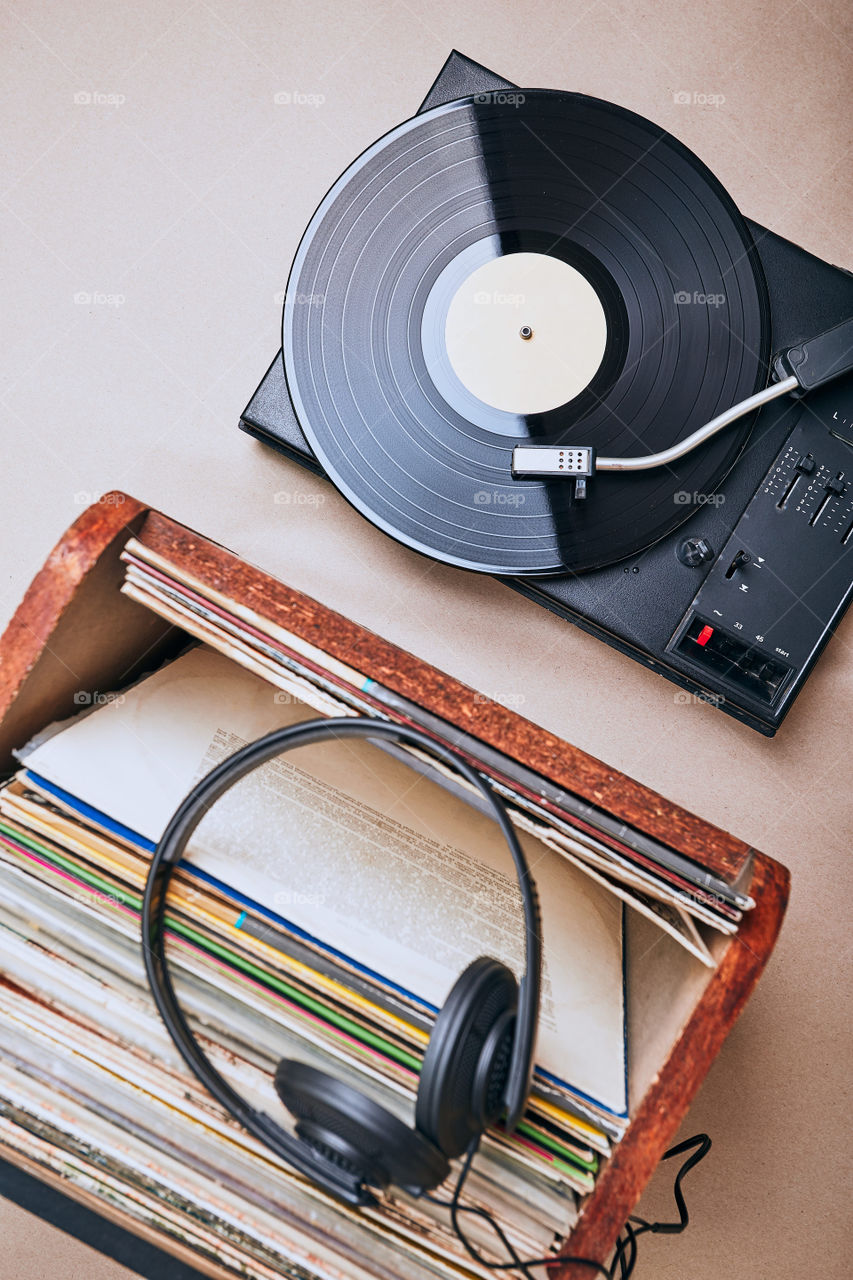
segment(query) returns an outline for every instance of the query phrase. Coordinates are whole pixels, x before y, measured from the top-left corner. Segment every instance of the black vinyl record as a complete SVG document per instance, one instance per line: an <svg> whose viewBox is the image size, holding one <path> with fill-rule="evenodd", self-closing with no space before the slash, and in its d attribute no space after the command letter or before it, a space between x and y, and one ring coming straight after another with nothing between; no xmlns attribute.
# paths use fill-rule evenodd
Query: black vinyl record
<svg viewBox="0 0 853 1280"><path fill-rule="evenodd" d="M741 420L671 466L643 472L597 474L584 501L574 500L569 481L512 480L511 449L522 442L588 445L611 457L638 455L665 449L766 383L769 336L765 286L746 225L720 184L689 150L645 119L607 103L577 94L532 90L483 95L436 108L402 124L363 153L328 192L301 241L288 283L283 314L283 352L288 386L302 429L325 471L343 494L372 522L410 547L456 565L502 575L542 575L601 567L650 546L687 518L729 471L750 430ZM496 260L513 254L538 254L564 263L595 291L605 336L598 366L567 401L536 411L491 404L460 380L446 344L449 311L461 283Z"/></svg>

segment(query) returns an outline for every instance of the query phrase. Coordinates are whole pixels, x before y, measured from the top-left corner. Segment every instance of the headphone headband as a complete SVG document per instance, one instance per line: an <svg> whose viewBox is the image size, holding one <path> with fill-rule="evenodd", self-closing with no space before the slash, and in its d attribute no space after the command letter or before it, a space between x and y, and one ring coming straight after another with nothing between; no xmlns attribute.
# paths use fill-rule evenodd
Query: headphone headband
<svg viewBox="0 0 853 1280"><path fill-rule="evenodd" d="M203 1052L178 1003L165 956L164 916L170 878L198 824L217 800L236 783L263 764L289 750L333 739L382 739L419 748L458 773L485 798L511 852L522 899L525 937L525 971L519 985L518 1011L506 1089L506 1124L511 1130L521 1117L530 1089L541 986L541 925L537 895L523 851L504 805L487 781L455 751L415 728L361 717L311 720L273 732L244 747L217 766L193 787L171 818L153 856L146 883L141 920L144 961L149 983L162 1019L182 1058L208 1090L248 1131L307 1176L321 1181L348 1203L363 1204L374 1199L359 1178L324 1161L269 1116L252 1108L228 1083Z"/></svg>

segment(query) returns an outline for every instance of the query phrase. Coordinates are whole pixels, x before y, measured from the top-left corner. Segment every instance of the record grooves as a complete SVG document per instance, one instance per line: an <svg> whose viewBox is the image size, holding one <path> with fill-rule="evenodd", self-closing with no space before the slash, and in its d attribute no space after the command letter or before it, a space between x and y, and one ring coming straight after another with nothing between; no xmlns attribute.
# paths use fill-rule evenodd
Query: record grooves
<svg viewBox="0 0 853 1280"><path fill-rule="evenodd" d="M668 447L766 382L769 339L766 290L747 228L724 189L694 155L665 132L630 112L582 95L535 90L514 94L514 101L467 99L430 110L397 128L367 150L329 191L304 234L290 275L283 317L283 351L288 386L302 429L324 469L344 495L375 524L416 549L460 566L503 575L543 575L601 567L647 547L679 525L695 509L677 495L712 492L736 459L751 426L744 420L667 469L599 477L588 500L575 503L562 481L512 481L509 457L518 442L589 444L614 457L652 452ZM571 398L539 413L500 407L505 342L527 341L516 323L525 311L524 293L482 296L486 372L494 333L496 405L477 397L458 372L467 360L449 348L451 308L479 272L489 273L496 260L529 253L554 258L595 301L606 338L589 360L580 391L560 367L553 368L555 393L568 386ZM587 336L587 321L567 331L566 364L571 364ZM477 292L467 313L478 323ZM550 303L564 306L560 282Z"/></svg>

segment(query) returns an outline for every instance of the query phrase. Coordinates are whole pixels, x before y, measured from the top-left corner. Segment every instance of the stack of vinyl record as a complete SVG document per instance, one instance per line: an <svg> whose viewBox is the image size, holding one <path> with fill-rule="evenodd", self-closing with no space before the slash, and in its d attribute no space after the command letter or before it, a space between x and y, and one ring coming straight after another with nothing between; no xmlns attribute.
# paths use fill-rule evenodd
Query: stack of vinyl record
<svg viewBox="0 0 853 1280"><path fill-rule="evenodd" d="M193 648L131 689L105 699L30 744L18 775L0 791L0 905L6 982L0 989L2 1140L37 1165L51 1169L237 1276L409 1276L477 1273L451 1229L446 1209L393 1192L371 1211L348 1211L279 1163L220 1111L182 1064L161 1024L145 982L139 934L141 895L153 843L175 801L196 775L251 736L315 712L208 648ZM494 951L518 969L521 955L515 887L490 821L407 763L370 745L365 760L318 758L274 766L205 819L169 898L167 935L182 1002L215 1065L260 1109L276 1109L271 1079L280 1056L300 1057L352 1083L410 1121L420 1065L437 1007L464 959ZM489 1208L524 1255L541 1255L565 1240L599 1165L625 1124L622 904L542 844L536 874L544 891L548 986L535 1093L517 1133L490 1132L467 1185L464 1204ZM472 1214L468 1234L489 1252L495 1237Z"/></svg>
<svg viewBox="0 0 853 1280"><path fill-rule="evenodd" d="M132 686L81 695L78 715L47 728L19 750L20 770L0 791L0 932L5 980L0 986L0 1142L35 1169L73 1184L78 1194L222 1277L414 1277L486 1274L465 1252L442 1206L393 1190L368 1210L345 1208L276 1159L221 1110L185 1067L159 1018L145 979L138 915L150 857L171 815L194 782L240 746L277 728L315 717L359 714L413 724L439 737L448 727L405 699L131 539L126 546L124 593L174 624L187 647ZM502 838L458 776L406 749L339 742L299 749L246 777L205 815L174 878L167 905L167 944L181 1004L214 1065L254 1106L286 1121L272 1082L280 1058L302 1059L354 1085L411 1124L421 1062L437 1011L459 973L479 954L495 956L520 975L524 950L518 889ZM535 875L543 912L544 987L532 1094L517 1131L488 1130L464 1190L462 1207L493 1213L521 1256L545 1256L566 1241L600 1168L628 1126L625 911L637 912L693 965L713 968L714 937L734 932L749 897L549 785L460 731L452 742L502 793ZM489 1257L505 1260L487 1223L469 1212L467 1234Z"/></svg>

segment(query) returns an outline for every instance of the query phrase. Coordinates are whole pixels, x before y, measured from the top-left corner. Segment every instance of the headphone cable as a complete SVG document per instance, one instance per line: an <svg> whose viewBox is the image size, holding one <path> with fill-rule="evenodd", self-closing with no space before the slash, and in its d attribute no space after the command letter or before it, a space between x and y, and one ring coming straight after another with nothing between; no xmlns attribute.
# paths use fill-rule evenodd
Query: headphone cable
<svg viewBox="0 0 853 1280"><path fill-rule="evenodd" d="M460 1198L479 1144L479 1137L474 1138L467 1150L450 1200L425 1193L424 1198L435 1204L450 1210L451 1223L458 1238L470 1257L485 1269L498 1272L516 1270L528 1280L535 1280L529 1269L550 1266L578 1265L590 1267L607 1280L630 1280L638 1258L637 1238L646 1232L672 1234L680 1234L689 1225L689 1216L681 1185L686 1174L707 1155L711 1147L711 1138L706 1134L697 1134L667 1150L663 1156L665 1160L693 1151L680 1167L674 1181L673 1193L679 1216L678 1222L649 1222L634 1215L629 1216L622 1233L617 1239L615 1252L609 1267L593 1259L569 1255L550 1255L546 1257L522 1260L500 1224L490 1212L482 1207L462 1204ZM460 1221L461 1215L466 1213L483 1219L494 1231L511 1260L500 1263L489 1261L467 1237Z"/></svg>

